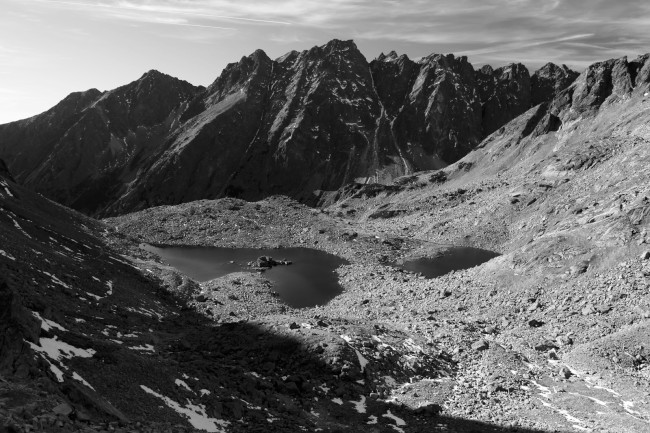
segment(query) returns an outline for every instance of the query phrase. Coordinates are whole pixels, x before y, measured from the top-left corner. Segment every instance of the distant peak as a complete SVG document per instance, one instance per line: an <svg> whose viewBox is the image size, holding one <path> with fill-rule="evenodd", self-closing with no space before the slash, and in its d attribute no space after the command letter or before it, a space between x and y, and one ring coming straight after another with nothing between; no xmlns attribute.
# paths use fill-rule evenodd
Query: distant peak
<svg viewBox="0 0 650 433"><path fill-rule="evenodd" d="M398 54L393 50L391 50L386 57L387 58L393 59L397 59L398 58Z"/></svg>
<svg viewBox="0 0 650 433"><path fill-rule="evenodd" d="M143 74L141 77L141 79L143 79L149 77L160 77L167 76L167 75L157 70L153 69L151 69Z"/></svg>
<svg viewBox="0 0 650 433"><path fill-rule="evenodd" d="M268 56L264 50L260 49L256 49L254 52L247 56L242 57L239 64L245 64L251 61L258 63L264 63L272 60Z"/></svg>
<svg viewBox="0 0 650 433"><path fill-rule="evenodd" d="M344 40L334 39L325 44L321 48L325 50L340 51L358 51L357 47L353 40Z"/></svg>
<svg viewBox="0 0 650 433"><path fill-rule="evenodd" d="M486 75L493 75L494 71L493 67L491 65L487 64L479 68L478 71L479 72Z"/></svg>
<svg viewBox="0 0 650 433"><path fill-rule="evenodd" d="M383 52L378 56L376 60L382 62L380 61L387 62L396 62L410 60L408 56L404 54L400 55L397 54L396 51L392 50L388 54L384 54Z"/></svg>

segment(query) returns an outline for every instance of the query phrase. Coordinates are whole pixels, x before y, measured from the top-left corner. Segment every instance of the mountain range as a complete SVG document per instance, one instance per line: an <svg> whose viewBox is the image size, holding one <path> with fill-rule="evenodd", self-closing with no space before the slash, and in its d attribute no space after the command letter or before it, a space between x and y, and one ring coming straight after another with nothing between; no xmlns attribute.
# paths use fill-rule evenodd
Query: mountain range
<svg viewBox="0 0 650 433"><path fill-rule="evenodd" d="M433 54L415 61L391 51L368 63L352 41L336 40L301 52L293 51L273 61L261 49L231 65L206 89L152 70L127 85L103 93L95 89L72 94L43 114L0 126L0 156L20 183L58 202L91 215L115 215L152 206L227 196L256 199L279 193L304 201L313 201L315 192L336 190L349 182L386 183L399 176L422 170L441 168L460 159L490 134L530 108L549 101L574 81L578 74L565 67L549 63L532 75L522 63L494 69L487 65L477 70L463 57Z"/></svg>

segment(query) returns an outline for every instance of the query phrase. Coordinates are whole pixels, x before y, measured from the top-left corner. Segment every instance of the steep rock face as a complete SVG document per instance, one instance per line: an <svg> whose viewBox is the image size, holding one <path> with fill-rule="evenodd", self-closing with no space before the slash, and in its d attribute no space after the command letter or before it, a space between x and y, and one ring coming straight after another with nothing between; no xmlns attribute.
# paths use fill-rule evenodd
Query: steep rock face
<svg viewBox="0 0 650 433"><path fill-rule="evenodd" d="M274 62L273 81L269 89L267 106L259 126L259 130L240 165L235 170L225 192L229 195L257 198L270 194L283 193L300 198L308 198L313 190L338 188L342 184L376 170L382 165L382 151L373 146L377 118L380 113L379 105L373 95L372 81L366 60L352 41L335 41L300 53L292 52Z"/></svg>
<svg viewBox="0 0 650 433"><path fill-rule="evenodd" d="M558 66L553 63L548 63L533 74L530 81L531 85L531 102L533 106L551 100L554 96L567 87L578 77L579 73L570 69L565 65Z"/></svg>
<svg viewBox="0 0 650 433"><path fill-rule="evenodd" d="M55 107L40 115L24 120L0 126L0 152L17 180L32 189L62 203L92 214L106 202L115 198L123 184L130 180L138 170L140 162L170 131L182 106L197 91L191 84L154 71L149 71L136 81L103 94L94 89L86 92L72 94Z"/></svg>
<svg viewBox="0 0 650 433"><path fill-rule="evenodd" d="M476 79L479 84L479 92L483 108L482 121L482 128L483 136L487 136L511 120L528 110L531 106L531 81L529 72L524 65L517 63L493 70L488 67L483 67L476 72Z"/></svg>
<svg viewBox="0 0 650 433"><path fill-rule="evenodd" d="M259 50L251 55L229 65L218 79L190 103L189 110L198 113L194 116L185 115L181 118L189 118L172 132L170 138L160 147L125 195L110 207L109 212L114 213L163 204L176 203L218 196L232 173L232 167L238 165L251 142L256 137L260 119L264 111L273 65L264 52Z"/></svg>
<svg viewBox="0 0 650 433"><path fill-rule="evenodd" d="M396 148L402 148L402 152L417 170L439 168L445 164L458 160L480 141L481 108L474 78L474 72L466 57L457 58L452 55L430 55L417 62L410 61L406 56L397 57L393 54L376 60L371 65L377 90L391 134L388 138L393 141Z"/></svg>
<svg viewBox="0 0 650 433"><path fill-rule="evenodd" d="M461 157L480 140L480 106L473 79L473 70L466 58L432 55L416 63L404 56L398 57L393 53L368 64L353 42L335 40L325 45L301 52L292 52L272 62L261 50L237 63L229 65L215 83L190 103L171 139L156 156L155 160L133 184L132 189L107 211L115 213L157 205L225 195L256 199L273 194L287 194L300 199L308 199L314 190L332 190L356 179L382 181L416 170L440 167ZM401 80L399 89L389 85L395 77Z"/></svg>
<svg viewBox="0 0 650 433"><path fill-rule="evenodd" d="M642 87L647 86L650 82L650 54L645 54L647 55L640 56L636 59L634 61L630 62L631 66L631 72L634 77L635 86Z"/></svg>

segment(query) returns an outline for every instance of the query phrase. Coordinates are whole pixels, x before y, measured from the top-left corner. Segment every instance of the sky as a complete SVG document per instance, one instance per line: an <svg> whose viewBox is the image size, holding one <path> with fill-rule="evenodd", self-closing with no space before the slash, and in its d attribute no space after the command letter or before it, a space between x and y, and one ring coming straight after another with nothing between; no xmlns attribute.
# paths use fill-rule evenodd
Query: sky
<svg viewBox="0 0 650 433"><path fill-rule="evenodd" d="M95 88L109 90L137 79L148 70L155 69L198 85L207 85L214 81L226 65L261 48L273 59L291 50L305 50L333 39L353 39L369 61L383 52L396 51L414 58L434 53L451 53L468 56L471 63L478 66L488 63L496 67L512 62L522 62L533 70L550 61L580 70L597 61L625 56L631 59L650 50L650 1L644 0L155 0L0 0L0 124L28 117L47 110L71 92Z"/></svg>

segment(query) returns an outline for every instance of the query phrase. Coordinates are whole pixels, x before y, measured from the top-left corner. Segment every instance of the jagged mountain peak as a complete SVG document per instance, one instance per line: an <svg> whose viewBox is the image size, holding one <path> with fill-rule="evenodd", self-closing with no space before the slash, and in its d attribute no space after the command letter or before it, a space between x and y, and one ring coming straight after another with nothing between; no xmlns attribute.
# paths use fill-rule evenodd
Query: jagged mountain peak
<svg viewBox="0 0 650 433"><path fill-rule="evenodd" d="M388 54L380 53L376 60L379 61L390 61L395 60L399 57L395 50L391 50Z"/></svg>
<svg viewBox="0 0 650 433"><path fill-rule="evenodd" d="M299 52L295 50L292 50L274 60L278 63L283 63L289 61L290 61L300 55L300 52Z"/></svg>
<svg viewBox="0 0 650 433"><path fill-rule="evenodd" d="M359 51L356 43L352 40L345 40L333 39L319 47L324 51L328 52L335 51L343 52L348 51Z"/></svg>

